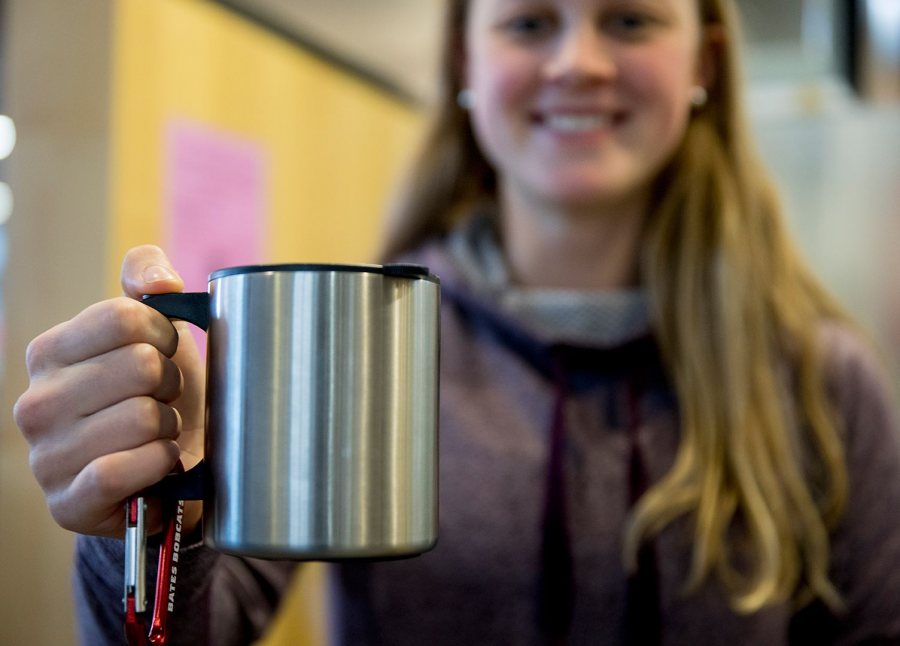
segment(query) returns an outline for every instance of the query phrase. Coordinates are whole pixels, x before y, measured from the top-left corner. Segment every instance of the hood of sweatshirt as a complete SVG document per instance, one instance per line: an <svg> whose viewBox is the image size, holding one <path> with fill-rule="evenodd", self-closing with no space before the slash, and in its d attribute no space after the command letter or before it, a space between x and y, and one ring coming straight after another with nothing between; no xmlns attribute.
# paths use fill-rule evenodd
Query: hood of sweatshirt
<svg viewBox="0 0 900 646"><path fill-rule="evenodd" d="M432 241L397 260L426 265L441 280L442 300L456 309L469 325L511 349L552 380L558 381L564 373L570 390L578 390L578 384L598 372L631 372L623 365L658 365L658 351L652 337L652 327L646 295L643 289L596 291L527 288L511 284L490 214L478 213L468 218L445 238Z"/></svg>

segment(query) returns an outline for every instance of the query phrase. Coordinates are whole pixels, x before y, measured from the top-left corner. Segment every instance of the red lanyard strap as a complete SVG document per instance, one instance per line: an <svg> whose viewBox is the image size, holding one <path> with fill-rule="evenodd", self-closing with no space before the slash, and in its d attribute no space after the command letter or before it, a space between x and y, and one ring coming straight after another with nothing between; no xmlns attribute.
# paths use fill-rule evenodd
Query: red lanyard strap
<svg viewBox="0 0 900 646"><path fill-rule="evenodd" d="M126 640L131 646L164 645L168 639L167 624L168 616L174 609L184 506L184 500L163 501L164 528L162 541L160 545L155 587L154 604L149 632L145 634L146 593L145 578L147 531L145 523L146 502L142 494L129 499L126 504L125 563L124 600ZM179 461L176 471L183 470Z"/></svg>

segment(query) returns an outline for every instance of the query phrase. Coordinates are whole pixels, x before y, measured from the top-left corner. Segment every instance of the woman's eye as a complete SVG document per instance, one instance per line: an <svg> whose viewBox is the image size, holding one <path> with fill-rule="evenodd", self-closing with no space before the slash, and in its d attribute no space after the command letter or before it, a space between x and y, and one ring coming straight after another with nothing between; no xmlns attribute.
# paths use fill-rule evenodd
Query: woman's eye
<svg viewBox="0 0 900 646"><path fill-rule="evenodd" d="M505 21L502 26L503 30L514 36L522 38L534 38L539 37L548 33L552 30L555 21L549 16L522 14L524 15L515 16Z"/></svg>
<svg viewBox="0 0 900 646"><path fill-rule="evenodd" d="M634 12L623 12L606 17L603 22L607 30L613 33L628 37L639 37L656 23L653 18L645 14Z"/></svg>

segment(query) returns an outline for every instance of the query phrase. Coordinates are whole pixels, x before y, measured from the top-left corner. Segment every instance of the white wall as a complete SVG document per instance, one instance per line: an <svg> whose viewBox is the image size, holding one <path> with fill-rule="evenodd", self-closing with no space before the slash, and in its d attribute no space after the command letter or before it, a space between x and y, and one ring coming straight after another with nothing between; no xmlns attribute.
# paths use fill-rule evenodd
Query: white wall
<svg viewBox="0 0 900 646"><path fill-rule="evenodd" d="M829 94L805 109L769 110L765 115L756 114L755 127L762 152L782 191L797 240L815 270L846 306L875 337L900 383L900 105L871 105L838 92Z"/></svg>

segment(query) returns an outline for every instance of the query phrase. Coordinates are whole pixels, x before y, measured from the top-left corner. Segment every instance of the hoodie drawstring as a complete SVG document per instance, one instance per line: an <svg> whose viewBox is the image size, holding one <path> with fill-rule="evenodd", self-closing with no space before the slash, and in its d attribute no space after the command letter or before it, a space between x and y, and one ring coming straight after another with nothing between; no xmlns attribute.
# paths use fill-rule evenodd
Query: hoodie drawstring
<svg viewBox="0 0 900 646"><path fill-rule="evenodd" d="M656 551L653 543L645 540L639 548L637 558L637 570L630 575L627 582L625 628L625 644L629 646L653 646L661 643L661 615L658 586L659 576ZM629 447L629 508L633 509L648 487L649 479L643 459L639 441L639 430L642 422L640 407L640 388L638 379L631 379L627 385L627 399Z"/></svg>
<svg viewBox="0 0 900 646"><path fill-rule="evenodd" d="M560 365L556 363L553 370L556 389L549 443L540 552L539 594L538 605L538 622L549 646L554 646L566 643L573 614L575 592L571 540L568 523L565 495L564 470L565 446L565 405L568 395L568 390L565 375Z"/></svg>
<svg viewBox="0 0 900 646"><path fill-rule="evenodd" d="M565 485L565 456L566 434L565 407L569 395L566 374L558 361L553 364L553 376L556 389L550 432L545 487L545 496L541 528L540 565L538 596L538 622L548 646L559 646L567 643L574 611L575 584L571 534L568 521ZM661 642L661 615L658 584L659 576L656 552L653 543L645 542L638 551L638 570L627 579L625 619L625 643L629 646L653 646ZM632 378L626 383L626 422L629 441L628 494L629 509L633 507L648 487L649 480L638 439L641 422L640 405L640 379Z"/></svg>

